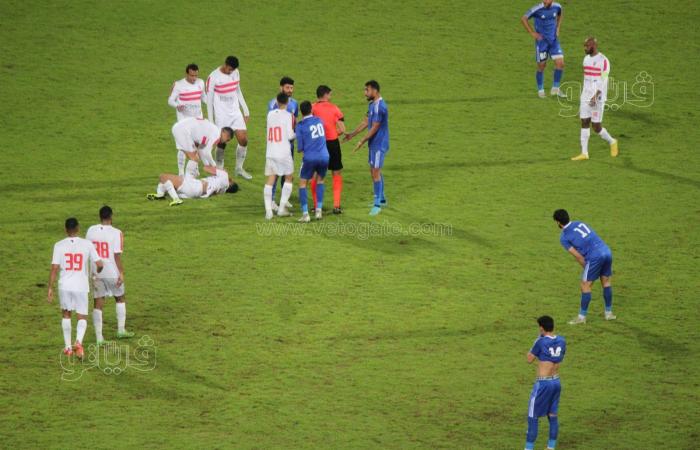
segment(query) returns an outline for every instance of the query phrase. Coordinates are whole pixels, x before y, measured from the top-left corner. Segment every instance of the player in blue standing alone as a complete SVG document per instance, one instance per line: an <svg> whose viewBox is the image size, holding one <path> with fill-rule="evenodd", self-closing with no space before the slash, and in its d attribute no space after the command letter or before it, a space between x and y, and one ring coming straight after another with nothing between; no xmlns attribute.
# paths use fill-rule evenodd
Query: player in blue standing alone
<svg viewBox="0 0 700 450"><path fill-rule="evenodd" d="M549 421L549 440L546 450L555 450L559 427L558 414L561 386L559 375L559 367L564 358L566 350L566 343L563 337L554 334L554 321L552 317L544 315L537 319L540 334L526 356L528 364L538 361L537 375L529 401L528 410L528 426L525 449L530 450L534 449L534 445L537 437L539 417L547 416Z"/></svg>
<svg viewBox="0 0 700 450"><path fill-rule="evenodd" d="M300 107L302 119L297 125L295 130L298 152L302 154L302 163L300 171L299 193L302 216L299 221L308 223L310 219L308 209L307 184L317 173L316 192L317 203L314 217L319 221L322 217L322 210L324 191L324 180L327 172L329 160L329 154L326 144L324 128L321 119L312 115L312 104L308 101L303 101Z"/></svg>
<svg viewBox="0 0 700 450"><path fill-rule="evenodd" d="M368 141L369 154L368 161L373 182L374 196L374 202L370 211L369 216L375 216L381 212L381 208L386 206L387 202L384 193L384 180L382 172L385 157L389 150L388 107L381 96L379 83L373 79L365 83L365 97L369 103L368 114L354 131L345 134L344 142L348 141L365 129L370 131L360 140L354 149L353 154Z"/></svg>
<svg viewBox="0 0 700 450"><path fill-rule="evenodd" d="M563 209L559 209L554 212L553 217L561 231L560 242L564 249L573 255L583 268L581 283L581 304L578 316L568 323L572 325L586 323L586 318L591 296L591 289L593 282L599 278L603 287L603 294L605 305L605 320L615 320L616 316L612 312L612 306L613 296L611 283L612 271L612 252L605 242L585 223L578 221L570 221L568 212Z"/></svg>
<svg viewBox="0 0 700 450"><path fill-rule="evenodd" d="M535 40L536 60L537 65L536 78L539 98L545 98L544 83L544 72L548 58L552 59L555 64L552 87L550 94L554 96L564 96L559 90L564 67L564 54L558 39L562 20L562 8L560 4L549 0L545 0L531 8L521 17L521 22L526 30ZM529 18L534 18L534 31L529 22Z"/></svg>
<svg viewBox="0 0 700 450"><path fill-rule="evenodd" d="M294 80L287 76L283 76L280 81L280 92L284 93L289 99L286 110L293 115L293 125L295 125L299 112L299 107L297 101L292 98L294 90ZM279 108L275 95L268 103L268 112ZM276 204L274 200L277 186L277 182L275 181L272 194L273 204L273 211L277 210ZM290 150L293 158L294 152L294 141L290 141ZM284 183L284 177L278 177L280 180L280 187L282 187ZM291 208L291 204L288 203L287 208Z"/></svg>

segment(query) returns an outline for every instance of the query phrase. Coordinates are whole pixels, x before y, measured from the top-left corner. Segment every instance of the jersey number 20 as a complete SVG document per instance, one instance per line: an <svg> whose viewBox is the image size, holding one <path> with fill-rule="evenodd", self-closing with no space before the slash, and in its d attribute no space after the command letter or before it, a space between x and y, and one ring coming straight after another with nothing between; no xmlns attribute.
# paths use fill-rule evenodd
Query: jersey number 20
<svg viewBox="0 0 700 450"><path fill-rule="evenodd" d="M310 127L312 138L312 139L316 139L320 137L324 137L325 135L324 129L322 124L318 123L320 124L315 125L311 125Z"/></svg>

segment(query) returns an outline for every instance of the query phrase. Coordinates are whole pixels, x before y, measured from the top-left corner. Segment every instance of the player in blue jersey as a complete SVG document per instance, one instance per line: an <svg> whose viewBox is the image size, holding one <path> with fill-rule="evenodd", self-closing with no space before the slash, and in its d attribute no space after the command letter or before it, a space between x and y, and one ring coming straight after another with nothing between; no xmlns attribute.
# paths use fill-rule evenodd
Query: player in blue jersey
<svg viewBox="0 0 700 450"><path fill-rule="evenodd" d="M550 92L552 96L564 96L559 90L564 66L563 51L558 39L562 20L562 8L560 4L549 0L545 0L531 8L522 16L521 21L525 29L535 39L536 61L537 65L536 78L539 98L545 98L544 83L544 72L548 58L554 60L555 66L553 84ZM534 18L534 31L529 22L529 18Z"/></svg>
<svg viewBox="0 0 700 450"><path fill-rule="evenodd" d="M385 157L389 150L388 108L380 93L380 84L373 79L365 83L365 96L369 102L368 114L354 131L345 135L344 141L348 141L365 129L370 131L360 140L354 149L353 154L368 141L369 153L368 160L374 188L374 202L370 211L369 215L374 216L381 212L381 208L387 204L384 194L384 180L381 170L383 166Z"/></svg>
<svg viewBox="0 0 700 450"><path fill-rule="evenodd" d="M301 102L302 119L298 124L295 131L299 153L303 154L300 172L299 192L302 216L299 222L310 222L310 217L308 212L307 183L316 175L316 202L315 217L319 221L322 217L322 210L324 190L324 179L328 170L329 154L326 144L323 122L319 118L312 115L312 105L309 101Z"/></svg>
<svg viewBox="0 0 700 450"><path fill-rule="evenodd" d="M616 316L612 312L612 306L613 296L611 283L612 271L612 254L610 249L607 245L587 224L577 221L571 222L567 210L559 209L554 212L553 217L561 230L560 242L564 249L573 255L583 268L583 272L581 280L581 303L579 315L568 323L574 325L575 324L586 323L587 310L591 299L591 287L594 281L599 278L603 287L603 295L605 303L605 320L615 320Z"/></svg>
<svg viewBox="0 0 700 450"><path fill-rule="evenodd" d="M561 390L559 375L559 365L563 361L566 350L566 343L564 338L554 334L554 319L549 316L542 316L537 319L540 334L526 356L528 364L538 361L537 375L529 401L528 410L528 426L525 449L530 450L534 449L534 445L538 434L538 423L539 417L547 416L549 421L549 438L547 450L555 450L559 427L558 418L559 401Z"/></svg>
<svg viewBox="0 0 700 450"><path fill-rule="evenodd" d="M299 112L298 102L292 98L294 90L294 80L287 76L283 76L280 81L280 92L285 94L289 99L286 110L292 114L294 123L295 125ZM268 112L278 109L278 105L276 96L268 102ZM272 197L273 199L272 208L274 212L278 209L277 205L274 200L277 186L277 180L273 186ZM293 157L294 153L294 142L290 141L290 150ZM284 183L284 177L278 177L280 180L280 189ZM292 206L288 201L286 206L289 210Z"/></svg>

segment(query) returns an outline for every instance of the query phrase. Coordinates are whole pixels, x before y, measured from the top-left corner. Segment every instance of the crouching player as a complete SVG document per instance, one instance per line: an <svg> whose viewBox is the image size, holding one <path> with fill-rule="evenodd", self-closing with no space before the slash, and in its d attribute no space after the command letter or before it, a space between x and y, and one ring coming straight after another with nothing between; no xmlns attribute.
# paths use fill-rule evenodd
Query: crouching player
<svg viewBox="0 0 700 450"><path fill-rule="evenodd" d="M207 198L213 195L227 193L234 193L238 191L238 186L229 176L227 172L222 169L218 169L214 166L204 166L204 170L212 176L204 178L197 178L199 174L197 164L193 161L187 162L187 169L184 176L164 173L160 175L160 181L157 187L156 193L147 194L147 199L152 200L156 200L165 199L166 192L171 198L170 206L175 206L183 203L182 198Z"/></svg>
<svg viewBox="0 0 700 450"><path fill-rule="evenodd" d="M324 181L327 171L329 159L329 154L326 144L323 122L318 118L312 115L312 104L308 101L303 101L300 107L303 118L296 128L296 135L298 146L298 150L303 156L300 172L299 192L302 215L300 222L309 222L307 191L306 187L308 182L317 173L317 179L315 191L317 200L315 212L315 218L319 221L322 217L322 210L324 191Z"/></svg>
<svg viewBox="0 0 700 450"><path fill-rule="evenodd" d="M554 334L554 319L548 316L543 316L537 319L539 325L540 337L536 340L526 356L529 364L538 359L537 377L530 397L528 411L528 426L525 450L533 450L538 431L538 418L546 415L549 420L549 438L547 450L555 450L558 433L558 410L561 388L559 377L559 365L563 361L566 350L566 343L564 338Z"/></svg>
<svg viewBox="0 0 700 450"><path fill-rule="evenodd" d="M228 127L219 128L208 120L193 118L187 118L176 123L172 128L172 132L178 152L178 175L184 176L186 159L197 161L202 160L204 165L216 165L211 153L215 145L220 150L231 140L234 133L232 129ZM223 169L223 165L221 165L220 169Z"/></svg>

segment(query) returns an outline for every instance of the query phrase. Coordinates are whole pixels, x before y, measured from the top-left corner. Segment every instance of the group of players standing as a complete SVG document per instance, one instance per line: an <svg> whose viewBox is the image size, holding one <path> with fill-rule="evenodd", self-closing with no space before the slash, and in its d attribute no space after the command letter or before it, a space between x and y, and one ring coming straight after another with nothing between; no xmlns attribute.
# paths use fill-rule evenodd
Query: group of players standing
<svg viewBox="0 0 700 450"><path fill-rule="evenodd" d="M340 136L346 143L367 128L368 133L359 140L354 152L368 142L369 162L375 198L369 215L377 215L387 203L384 194L384 181L381 171L389 147L388 108L381 96L379 83L371 79L365 84L364 95L370 103L367 115L353 132L346 132L343 114L337 106L330 102L332 90L326 85L317 86L315 103L304 101L299 104L292 96L294 91L294 80L285 76L280 81L280 92L268 103L265 174L266 180L263 192L266 219L292 215L289 211L294 169L294 140L302 157L300 172L299 195L302 213L301 222L310 222L307 188L310 184L315 219L322 219L325 178L328 170L332 171L333 203L333 214L342 214L341 201L343 185ZM167 103L176 109L177 121L172 130L177 150L178 174L161 173L156 192L146 196L151 200L165 199L167 194L171 199L170 206L182 205L182 198L203 198L226 192L237 192L238 186L224 169L224 149L235 136L237 142L235 174L249 180L253 177L243 167L247 152L249 111L241 90L238 58L229 55L223 65L213 71L205 82L198 78L198 66L192 63L186 67L186 77L174 83ZM209 177L198 179L200 160ZM278 179L282 179L279 205L275 200ZM208 120L204 119L202 103L206 104Z"/></svg>

